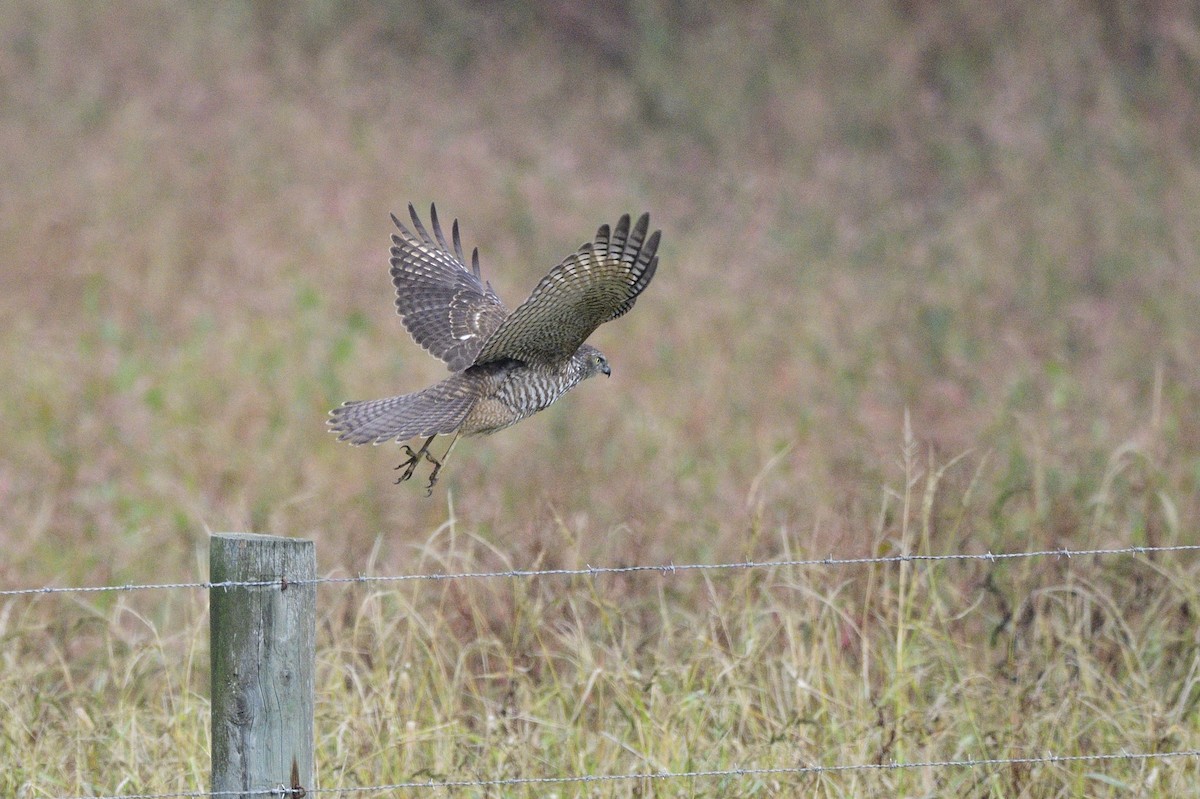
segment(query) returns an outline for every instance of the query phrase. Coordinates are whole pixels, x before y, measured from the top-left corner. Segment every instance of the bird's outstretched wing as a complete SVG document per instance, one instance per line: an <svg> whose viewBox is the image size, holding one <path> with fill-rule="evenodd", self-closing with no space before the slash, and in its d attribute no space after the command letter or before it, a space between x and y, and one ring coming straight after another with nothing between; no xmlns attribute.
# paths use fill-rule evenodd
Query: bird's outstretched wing
<svg viewBox="0 0 1200 799"><path fill-rule="evenodd" d="M652 280L658 264L656 253L661 233L657 230L647 238L650 217L644 213L631 229L629 215L623 215L611 232L608 225L601 226L592 242L587 243L548 273L535 288L528 299L509 315L485 341L475 360L479 364L510 358L528 362L557 363L571 356L599 325L620 316L632 308L638 296Z"/></svg>
<svg viewBox="0 0 1200 799"><path fill-rule="evenodd" d="M434 237L424 228L413 206L408 204L415 235L393 213L392 218L400 232L392 236L390 273L396 290L395 305L404 325L417 343L431 353L446 362L451 371L461 371L473 363L484 343L508 315L508 310L487 282L481 280L477 248L472 251L471 270L466 265L456 219L452 225L453 249L448 245L439 223L435 206L431 205L430 213Z"/></svg>

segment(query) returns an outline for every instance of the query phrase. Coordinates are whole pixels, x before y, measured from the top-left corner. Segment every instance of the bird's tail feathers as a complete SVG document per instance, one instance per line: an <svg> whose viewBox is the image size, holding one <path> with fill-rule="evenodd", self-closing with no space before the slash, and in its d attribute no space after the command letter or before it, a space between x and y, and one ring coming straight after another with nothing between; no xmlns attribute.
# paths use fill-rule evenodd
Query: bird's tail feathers
<svg viewBox="0 0 1200 799"><path fill-rule="evenodd" d="M383 399L347 402L331 411L331 417L328 421L331 431L338 434L338 439L354 444L381 443L391 440L404 441L413 437L452 433L459 428L475 400L472 382L460 372L422 391Z"/></svg>

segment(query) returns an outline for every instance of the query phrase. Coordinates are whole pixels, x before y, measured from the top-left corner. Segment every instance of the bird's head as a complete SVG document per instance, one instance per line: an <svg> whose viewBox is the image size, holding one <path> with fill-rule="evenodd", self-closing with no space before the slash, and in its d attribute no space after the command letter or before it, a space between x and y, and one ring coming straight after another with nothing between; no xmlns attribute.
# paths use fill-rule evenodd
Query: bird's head
<svg viewBox="0 0 1200 799"><path fill-rule="evenodd" d="M576 357L581 361L583 368L583 375L585 379L602 373L606 376L611 376L611 370L606 357L596 348L588 344L583 344L576 353Z"/></svg>

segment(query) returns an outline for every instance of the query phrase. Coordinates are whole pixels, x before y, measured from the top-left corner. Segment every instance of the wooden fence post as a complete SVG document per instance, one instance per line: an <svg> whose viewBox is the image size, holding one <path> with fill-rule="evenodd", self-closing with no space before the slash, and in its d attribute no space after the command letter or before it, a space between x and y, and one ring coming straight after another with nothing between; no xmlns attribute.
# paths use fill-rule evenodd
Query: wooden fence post
<svg viewBox="0 0 1200 799"><path fill-rule="evenodd" d="M316 577L315 548L312 541L250 534L225 533L212 535L210 546L210 582L265 582L266 586L210 587L212 791L235 796L268 791L292 799L300 799L313 784L313 733L316 591L314 582L295 584Z"/></svg>

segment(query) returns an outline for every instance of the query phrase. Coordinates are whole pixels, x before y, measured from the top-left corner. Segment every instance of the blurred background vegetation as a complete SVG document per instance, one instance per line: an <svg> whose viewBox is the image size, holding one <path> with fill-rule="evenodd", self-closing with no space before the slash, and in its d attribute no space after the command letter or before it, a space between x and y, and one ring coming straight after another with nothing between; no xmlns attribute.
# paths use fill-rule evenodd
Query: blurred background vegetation
<svg viewBox="0 0 1200 799"><path fill-rule="evenodd" d="M208 530L233 529L316 537L327 567L359 569L378 538L390 567L450 515L524 562L553 556L567 534L594 560L716 558L745 554L750 529L765 520L774 532L757 544L772 551L781 532L822 552L859 553L879 544L882 487L894 481L905 408L922 447L940 462L968 453L948 475L964 487L977 475L976 510L945 548L1155 542L1195 526L1200 465L1200 226L1200 30L1193 7L1165 2L865 2L850 4L655 2L402 3L146 2L96 6L12 2L0 17L1 204L0 495L4 585L121 581L193 573ZM323 432L324 412L338 402L419 389L442 370L408 339L392 311L386 259L391 212L410 202L461 218L467 244L480 246L487 275L510 304L518 302L550 265L620 213L647 210L664 232L661 274L635 313L595 335L615 365L613 380L589 384L537 421L464 447L433 500L389 480L397 448L349 449Z"/></svg>
<svg viewBox="0 0 1200 799"><path fill-rule="evenodd" d="M1196 542L1200 497L1200 17L1194 4L1154 0L763 2L387 2L51 3L10 0L0 15L0 587L203 578L208 531L235 530L315 538L324 574L883 554L903 545L941 553ZM664 234L659 275L634 312L594 335L615 369L519 427L460 445L431 500L415 482L392 486L398 447L348 448L324 431L325 412L342 401L417 390L444 374L395 319L387 270L388 212L434 202L481 251L485 273L510 306L601 224L646 210ZM148 627L113 609L97 630L90 606L9 604L0 618L10 688L44 660L62 664L37 695L4 706L30 709L83 674L101 695L158 702L164 690L128 676L143 668L202 687L202 675L169 676L200 634L202 609L157 593L122 598L148 613ZM713 585L680 579L668 589L683 622L658 615L659 582L612 585L574 603L547 586L533 592L444 587L434 597L438 641L470 642L493 635L517 648L550 618L612 631L609 601L648 601L612 639L613 662L635 662L658 624L663 663L699 662L668 631L703 626ZM1109 611L1064 630L1108 630L1116 617L1157 643L1137 686L1171 686L1195 656L1184 576L1147 599L1158 575L1120 567L1095 579ZM917 596L959 589L962 612L942 643L947 657L1000 637L1028 589L1063 579L1063 566L1036 564L1004 583L981 567ZM905 581L872 591L870 574L836 600L861 603L826 629L825 676L859 640L903 641ZM129 653L184 616L195 625L164 649L160 673ZM764 623L751 582L716 588L748 626ZM1117 686L1128 683L1127 638L1091 652ZM1010 655L982 655L984 680L1021 682ZM409 678L406 660L363 666L385 682ZM1113 733L1114 748L1164 740L1166 721L1143 738ZM1010 732L1012 707L1003 693L985 696ZM1030 662L1031 683L1059 658L1052 647ZM64 730L90 721L84 704L60 715ZM162 735L164 751L203 750ZM1123 699L1129 718L1162 720ZM1079 728L1042 718L1077 742ZM578 654L570 636L549 648Z"/></svg>

